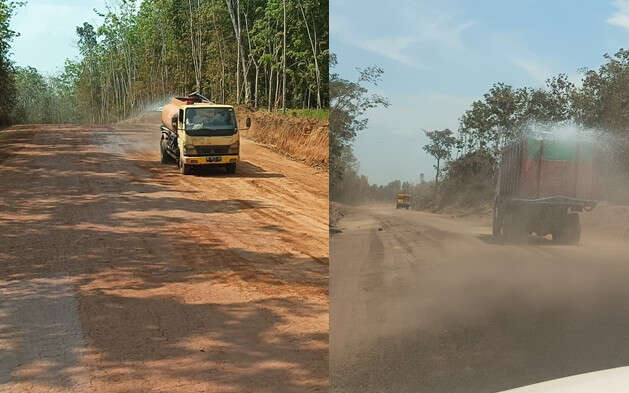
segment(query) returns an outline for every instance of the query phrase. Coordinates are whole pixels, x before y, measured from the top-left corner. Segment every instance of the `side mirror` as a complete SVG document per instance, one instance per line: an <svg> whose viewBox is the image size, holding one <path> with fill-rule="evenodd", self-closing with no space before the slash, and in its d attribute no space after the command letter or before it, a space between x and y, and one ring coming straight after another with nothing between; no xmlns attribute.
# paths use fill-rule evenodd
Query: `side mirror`
<svg viewBox="0 0 629 393"><path fill-rule="evenodd" d="M172 127L175 132L177 129L177 119L178 118L174 117L172 119Z"/></svg>
<svg viewBox="0 0 629 393"><path fill-rule="evenodd" d="M251 126L251 121L250 117L247 117L246 120L246 127L248 130Z"/></svg>

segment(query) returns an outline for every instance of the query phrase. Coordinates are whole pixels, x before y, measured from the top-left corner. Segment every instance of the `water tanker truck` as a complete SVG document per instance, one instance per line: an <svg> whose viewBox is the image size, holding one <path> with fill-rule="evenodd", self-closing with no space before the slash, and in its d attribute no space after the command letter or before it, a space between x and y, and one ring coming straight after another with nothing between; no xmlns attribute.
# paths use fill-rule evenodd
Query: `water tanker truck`
<svg viewBox="0 0 629 393"><path fill-rule="evenodd" d="M600 151L592 141L577 137L558 137L546 132L523 136L507 145L501 152L498 181L493 212L493 235L511 242L523 241L532 233L542 236L551 235L554 241L566 244L576 244L580 241L581 231L579 212L593 210L597 203L598 189L596 171L601 158Z"/></svg>
<svg viewBox="0 0 629 393"><path fill-rule="evenodd" d="M186 175L191 173L192 168L209 165L222 166L226 168L227 173L234 174L236 170L237 163L240 159L240 135L235 112L233 106L215 104L197 92L184 97L174 97L170 103L162 107L162 118L160 148L162 164L174 160L178 165L182 174ZM246 118L246 129L250 128L251 120Z"/></svg>

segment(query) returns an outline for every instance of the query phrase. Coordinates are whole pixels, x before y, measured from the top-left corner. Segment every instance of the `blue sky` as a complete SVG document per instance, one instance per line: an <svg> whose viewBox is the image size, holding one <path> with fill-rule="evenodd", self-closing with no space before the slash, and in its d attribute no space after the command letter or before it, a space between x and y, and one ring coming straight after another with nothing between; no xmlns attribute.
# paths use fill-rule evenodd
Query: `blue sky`
<svg viewBox="0 0 629 393"><path fill-rule="evenodd" d="M30 65L48 74L62 69L66 58L75 58L79 55L76 43L76 27L87 21L97 25L99 20L93 10L97 8L100 12L105 9L106 0L27 0L27 4L19 9L11 24L12 28L20 33L20 37L16 38L13 45L13 57L16 63L21 66Z"/></svg>
<svg viewBox="0 0 629 393"><path fill-rule="evenodd" d="M629 0L577 0L467 1L457 0L419 1L401 0L397 2L345 0L331 1L330 16L331 50L338 55L339 64L336 71L347 79L355 79L357 66L378 65L385 69L383 82L374 90L390 98L391 106L387 109L377 109L369 113L369 128L362 132L355 144L355 152L360 162L361 171L373 182L383 184L395 179L418 182L420 172L433 177L432 159L420 149L427 142L421 129L457 128L459 118L472 101L480 98L494 82L503 82L517 86L542 87L545 79L560 72L566 73L575 82L580 80L579 68L596 68L602 64L602 54L611 53L622 47L629 48Z"/></svg>

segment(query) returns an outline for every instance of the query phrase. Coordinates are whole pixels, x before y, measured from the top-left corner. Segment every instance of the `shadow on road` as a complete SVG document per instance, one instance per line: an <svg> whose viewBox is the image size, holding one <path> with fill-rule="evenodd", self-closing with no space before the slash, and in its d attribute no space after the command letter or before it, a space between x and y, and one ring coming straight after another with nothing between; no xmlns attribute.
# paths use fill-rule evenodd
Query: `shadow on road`
<svg viewBox="0 0 629 393"><path fill-rule="evenodd" d="M237 165L237 172L234 174L228 174L224 167L216 165L205 165L194 167L193 166L191 175L199 177L213 177L220 176L242 178L281 178L285 177L282 173L268 172L262 168L247 161L239 161ZM176 163L171 164L173 170L178 170L176 164ZM163 165L158 163L156 164Z"/></svg>
<svg viewBox="0 0 629 393"><path fill-rule="evenodd" d="M169 391L197 391L210 382L220 391L313 391L327 389L328 367L327 332L297 332L288 328L297 319L327 314L327 307L292 294L301 289L324 297L327 293L327 267L322 267L315 258L286 254L253 252L237 247L226 247L213 236L223 225L238 225L222 220L244 210L265 208L254 200L198 200L182 194L167 180L144 181L142 170L130 159L89 149L94 135L69 127L69 132L56 131L34 138L29 130L14 132L0 147L0 155L11 156L0 164L0 312L0 384L26 384L56 391L84 391L80 366L87 359L95 371L90 387L114 385L124 392ZM265 294L246 301L211 295L221 284L240 287L244 294ZM244 162L242 176L266 176L259 167ZM272 227L253 229L247 236L263 238Z"/></svg>

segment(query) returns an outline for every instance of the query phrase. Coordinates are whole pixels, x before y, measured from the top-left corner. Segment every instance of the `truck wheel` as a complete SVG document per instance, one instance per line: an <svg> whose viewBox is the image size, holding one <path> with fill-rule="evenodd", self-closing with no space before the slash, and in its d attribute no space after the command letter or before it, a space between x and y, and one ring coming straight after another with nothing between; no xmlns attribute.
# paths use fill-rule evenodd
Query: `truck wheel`
<svg viewBox="0 0 629 393"><path fill-rule="evenodd" d="M563 224L559 229L552 233L553 240L554 240L563 244L570 244L574 245L579 243L581 234L581 228L579 216L577 213L568 213L565 218Z"/></svg>
<svg viewBox="0 0 629 393"><path fill-rule="evenodd" d="M160 147L161 163L164 164L169 163L170 159L170 157L166 151L163 145L163 138L160 142Z"/></svg>
<svg viewBox="0 0 629 393"><path fill-rule="evenodd" d="M226 165L226 172L229 174L235 174L236 172L236 168L237 164L235 163L229 163L227 164Z"/></svg>
<svg viewBox="0 0 629 393"><path fill-rule="evenodd" d="M180 170L181 174L186 175L190 175L191 173L191 165L186 164L182 164L181 166L180 164Z"/></svg>
<svg viewBox="0 0 629 393"><path fill-rule="evenodd" d="M191 165L190 165L183 163L183 159L180 157L179 161L179 165L180 173L184 175L188 175L191 174Z"/></svg>
<svg viewBox="0 0 629 393"><path fill-rule="evenodd" d="M514 236L514 232L513 215L511 214L507 214L504 218L501 228L501 232L503 239L507 242L513 241L512 240Z"/></svg>
<svg viewBox="0 0 629 393"><path fill-rule="evenodd" d="M503 227L503 223L504 219L503 218L499 213L497 206L494 206L493 212L492 223L492 233L494 237L499 237L502 233Z"/></svg>
<svg viewBox="0 0 629 393"><path fill-rule="evenodd" d="M527 239L528 234L526 230L526 222L522 219L521 215L516 214L512 213L505 214L504 220L502 224L502 234L505 241L511 243L524 243Z"/></svg>

